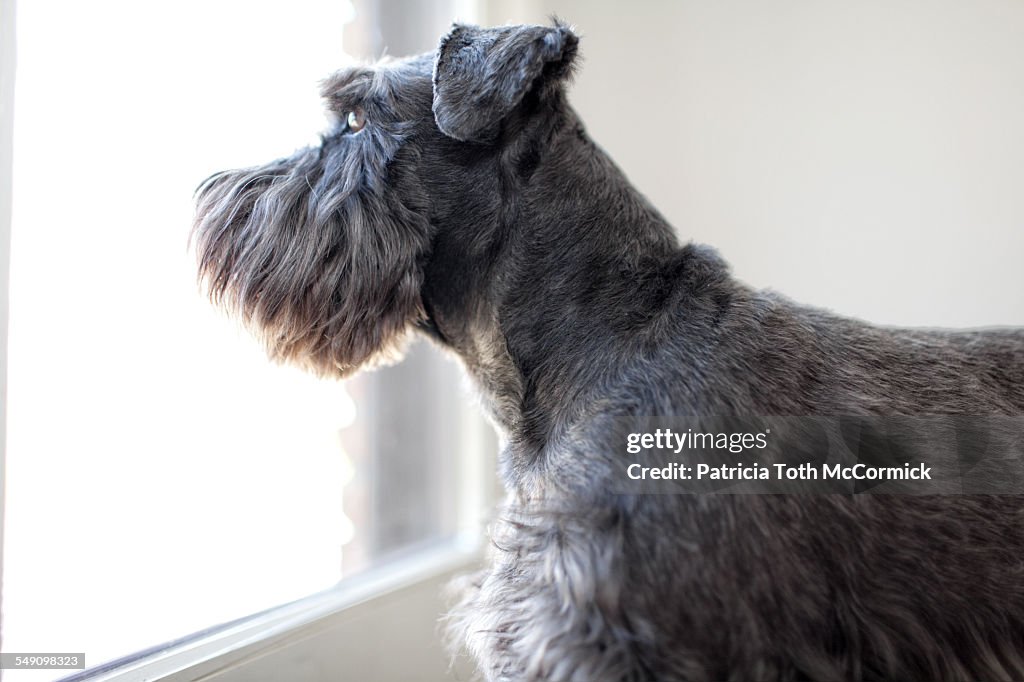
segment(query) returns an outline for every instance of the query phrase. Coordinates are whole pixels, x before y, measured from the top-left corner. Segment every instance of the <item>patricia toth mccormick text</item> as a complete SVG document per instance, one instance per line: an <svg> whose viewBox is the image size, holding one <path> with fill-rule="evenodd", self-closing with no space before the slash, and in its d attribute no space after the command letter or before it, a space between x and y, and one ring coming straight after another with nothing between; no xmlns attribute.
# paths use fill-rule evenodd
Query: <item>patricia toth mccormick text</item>
<svg viewBox="0 0 1024 682"><path fill-rule="evenodd" d="M840 480L931 480L931 468L922 463L914 464L906 461L899 466L871 466L862 462L846 466L840 463L772 463L762 464L758 462L733 464L700 462L692 463L669 462L662 466L646 466L634 461L627 466L627 476L633 480L702 480ZM733 454L767 449L771 428L758 432L696 432L691 429L682 432L660 427L652 432L627 434L627 453L634 454L651 449L679 454L684 451L703 450L727 451Z"/></svg>
<svg viewBox="0 0 1024 682"><path fill-rule="evenodd" d="M877 467L860 463L850 466L822 464L817 466L807 463L792 465L781 463L763 465L757 462L747 465L739 463L733 465L700 463L689 465L670 463L663 467L646 467L638 463L630 463L627 468L627 474L631 480L703 480L821 480L931 480L931 468L922 463L916 464L905 463L900 467Z"/></svg>
<svg viewBox="0 0 1024 682"><path fill-rule="evenodd" d="M932 479L932 467L922 462L890 462L883 466L864 462L801 461L797 462L773 461L769 449L772 428L756 431L707 431L688 429L657 428L650 431L629 433L626 438L626 452L630 455L655 452L665 455L682 455L684 461L628 462L624 470L629 480L672 481L706 480L713 481L927 481ZM750 458L745 462L726 462L742 454ZM769 461L757 461L758 454Z"/></svg>
<svg viewBox="0 0 1024 682"><path fill-rule="evenodd" d="M685 493L824 494L843 493L900 494L1013 494L1024 484L1024 418L942 416L908 417L853 416L782 417L778 416L654 416L624 417L616 421L616 452L608 452L608 461L613 463L612 492L666 494Z"/></svg>

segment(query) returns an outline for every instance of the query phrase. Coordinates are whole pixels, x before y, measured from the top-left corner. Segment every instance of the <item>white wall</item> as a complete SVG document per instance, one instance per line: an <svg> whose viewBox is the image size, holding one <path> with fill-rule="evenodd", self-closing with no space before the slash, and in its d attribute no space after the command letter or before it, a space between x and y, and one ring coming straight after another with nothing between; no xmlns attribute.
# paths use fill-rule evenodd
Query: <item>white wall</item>
<svg viewBox="0 0 1024 682"><path fill-rule="evenodd" d="M1024 325L1024 24L1024 2L1012 0L800 1L761 2L749 0L621 3L601 0L529 0L488 3L487 22L544 21L554 12L582 33L583 65L571 96L593 135L677 228L681 237L715 245L745 282L778 290L794 298L881 323L934 326Z"/></svg>

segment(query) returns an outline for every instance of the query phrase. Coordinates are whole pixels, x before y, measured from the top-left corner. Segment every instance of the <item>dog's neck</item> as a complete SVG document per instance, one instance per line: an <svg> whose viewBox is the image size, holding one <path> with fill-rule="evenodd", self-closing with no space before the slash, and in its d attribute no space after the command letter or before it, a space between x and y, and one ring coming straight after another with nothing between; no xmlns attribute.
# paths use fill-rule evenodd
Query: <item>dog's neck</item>
<svg viewBox="0 0 1024 682"><path fill-rule="evenodd" d="M596 384L615 370L616 346L626 334L633 336L667 301L681 252L672 229L602 151L590 141L574 114L569 109L543 142L545 148L530 167L523 160L532 150L520 147L519 154L505 153L495 160L493 193L502 199L481 223L442 225L426 273L423 300L429 319L423 329L459 355L481 390L488 411L518 454L505 466L517 470L531 466Z"/></svg>

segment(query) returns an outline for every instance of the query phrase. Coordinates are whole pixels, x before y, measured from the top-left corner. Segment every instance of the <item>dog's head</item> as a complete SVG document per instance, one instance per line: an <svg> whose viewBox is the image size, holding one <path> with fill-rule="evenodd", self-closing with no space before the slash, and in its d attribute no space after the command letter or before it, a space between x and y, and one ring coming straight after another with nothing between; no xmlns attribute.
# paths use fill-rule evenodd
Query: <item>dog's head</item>
<svg viewBox="0 0 1024 682"><path fill-rule="evenodd" d="M456 24L435 53L390 63L344 70L325 80L321 93L335 122L322 136L321 144L261 167L219 173L206 180L197 191L197 211L193 232L200 276L213 300L241 318L264 342L272 359L296 363L323 375L344 376L366 364L397 356L407 331L425 316L421 290L435 240L457 219L462 225L495 219L491 159L520 144L560 92L576 50L577 38L565 27L518 26L487 29Z"/></svg>

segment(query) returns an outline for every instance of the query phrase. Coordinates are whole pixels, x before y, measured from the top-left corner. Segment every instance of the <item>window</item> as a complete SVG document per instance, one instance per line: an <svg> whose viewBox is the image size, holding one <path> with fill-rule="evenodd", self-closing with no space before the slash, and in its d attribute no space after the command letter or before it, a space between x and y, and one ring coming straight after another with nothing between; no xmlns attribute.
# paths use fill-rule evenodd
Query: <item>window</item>
<svg viewBox="0 0 1024 682"><path fill-rule="evenodd" d="M325 603L343 605L352 600L331 590L355 575L386 565L394 576L416 577L416 560L478 536L486 453L494 444L462 394L459 369L425 344L416 344L404 364L343 383L319 381L294 369L269 365L257 344L200 297L186 244L192 211L191 189L215 170L266 162L314 140L323 123L316 82L346 62L341 31L357 16L364 33L381 21L340 0L309 0L288 6L241 1L153 3L45 1L19 3L11 267L3 614L3 651L83 651L90 667L297 599L300 605L261 616L278 627ZM54 674L7 673L5 681L52 679ZM422 28L429 46L443 28L434 22ZM365 599L373 577L358 583Z"/></svg>

